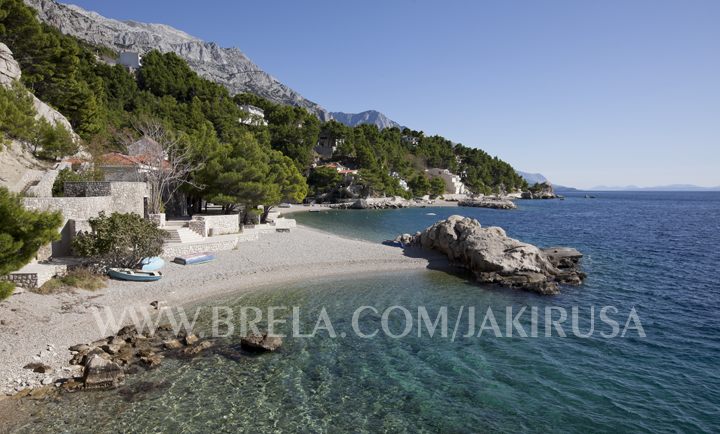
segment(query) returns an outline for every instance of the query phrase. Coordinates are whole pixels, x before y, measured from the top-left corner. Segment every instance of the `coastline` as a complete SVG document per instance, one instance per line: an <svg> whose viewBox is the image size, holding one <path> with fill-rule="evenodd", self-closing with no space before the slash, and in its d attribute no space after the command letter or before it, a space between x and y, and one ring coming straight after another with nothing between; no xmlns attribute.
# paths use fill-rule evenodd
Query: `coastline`
<svg viewBox="0 0 720 434"><path fill-rule="evenodd" d="M281 208L277 207L272 211L279 214L280 217L287 216L297 213L316 211L314 212L325 211L334 211L345 210L341 208L333 208L328 205L321 204L307 205L309 206L292 204L289 208ZM424 204L424 205L411 206L411 208L421 207L425 208L436 207L458 207L458 201L434 200L433 203ZM346 210L352 212L357 210Z"/></svg>
<svg viewBox="0 0 720 434"><path fill-rule="evenodd" d="M167 307L184 306L238 293L291 283L300 280L348 275L426 269L430 259L407 257L401 249L360 240L355 240L299 225L289 233L268 233L257 241L241 243L237 250L218 252L216 261L201 265L185 266L169 263L163 270L164 276L162 280L152 283L129 282L109 280L106 288L96 291L77 290L73 292L44 295L28 292L14 295L0 304L0 360L0 399L24 389L41 386L43 382L78 375L68 364L72 356L67 348L75 344L94 341L103 337L93 314L96 309L111 309L117 318L124 308L148 308L154 300ZM40 362L53 368L52 374L39 374L22 367L31 362Z"/></svg>

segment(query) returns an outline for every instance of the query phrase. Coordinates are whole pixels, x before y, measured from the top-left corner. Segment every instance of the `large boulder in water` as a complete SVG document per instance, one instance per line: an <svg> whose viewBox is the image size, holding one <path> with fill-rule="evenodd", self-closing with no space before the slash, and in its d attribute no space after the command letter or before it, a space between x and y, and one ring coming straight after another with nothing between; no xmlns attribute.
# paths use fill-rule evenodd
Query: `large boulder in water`
<svg viewBox="0 0 720 434"><path fill-rule="evenodd" d="M508 237L503 229L498 227L484 227L475 219L455 215L433 225L412 238L412 244L442 252L447 256L452 264L468 269L473 272L479 282L494 283L506 286L522 288L544 294L559 294L558 283L580 284L586 275L577 269L578 262L582 255L574 249L555 247L547 251L530 244Z"/></svg>
<svg viewBox="0 0 720 434"><path fill-rule="evenodd" d="M88 360L84 366L83 379L84 386L88 389L105 388L112 388L116 387L124 382L124 370L117 364L98 355L92 355Z"/></svg>
<svg viewBox="0 0 720 434"><path fill-rule="evenodd" d="M251 333L246 336L241 338L241 346L247 350L261 352L272 352L278 349L282 344L282 338L278 336L273 336L266 333L264 334Z"/></svg>

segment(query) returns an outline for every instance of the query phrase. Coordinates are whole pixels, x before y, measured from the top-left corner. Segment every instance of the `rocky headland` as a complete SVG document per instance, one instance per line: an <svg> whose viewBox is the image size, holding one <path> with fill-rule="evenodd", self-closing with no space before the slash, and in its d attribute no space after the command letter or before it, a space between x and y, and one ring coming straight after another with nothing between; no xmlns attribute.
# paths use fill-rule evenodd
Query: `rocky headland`
<svg viewBox="0 0 720 434"><path fill-rule="evenodd" d="M422 200L408 200L398 197L390 197L388 198L365 198L347 202L343 202L329 205L329 208L334 209L395 209L415 207L422 207L432 205L434 202Z"/></svg>
<svg viewBox="0 0 720 434"><path fill-rule="evenodd" d="M517 207L515 203L510 200L506 198L482 197L477 198L471 198L464 200L459 201L457 206L464 207L475 207L495 209L516 209Z"/></svg>
<svg viewBox="0 0 720 434"><path fill-rule="evenodd" d="M475 219L455 215L438 222L415 235L405 234L399 236L395 239L407 246L439 251L447 256L451 264L471 271L479 282L524 289L542 294L558 294L560 290L559 284L580 285L586 276L578 267L582 254L573 248L557 247L542 249L530 244L508 237L503 229L498 227L484 227Z"/></svg>
<svg viewBox="0 0 720 434"><path fill-rule="evenodd" d="M521 199L552 199L561 198L555 192L553 186L549 183L540 183L532 186L526 191L522 192Z"/></svg>

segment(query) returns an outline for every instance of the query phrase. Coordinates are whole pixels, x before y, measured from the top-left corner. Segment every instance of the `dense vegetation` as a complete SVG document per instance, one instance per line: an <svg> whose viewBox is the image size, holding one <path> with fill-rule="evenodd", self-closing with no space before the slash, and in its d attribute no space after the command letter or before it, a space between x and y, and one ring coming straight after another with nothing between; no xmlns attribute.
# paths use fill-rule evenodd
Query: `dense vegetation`
<svg viewBox="0 0 720 434"><path fill-rule="evenodd" d="M19 269L31 261L41 247L59 238L59 229L62 223L61 213L31 211L24 208L18 196L11 193L6 188L0 187L0 235L0 277ZM10 294L13 289L9 284L0 284L0 299Z"/></svg>
<svg viewBox="0 0 720 434"><path fill-rule="evenodd" d="M70 132L60 124L54 126L43 119L35 120L35 113L31 94L20 83L16 82L9 88L0 85L0 150L8 139L14 139L26 144L37 157L52 159L75 153L78 147L74 142Z"/></svg>
<svg viewBox="0 0 720 434"><path fill-rule="evenodd" d="M251 94L232 95L223 87L199 76L176 54L147 53L139 70L135 74L118 65L112 66L99 60L103 56L114 56L107 50L88 46L38 21L33 11L20 0L0 0L0 37L13 51L23 70L22 83L43 100L53 105L69 119L74 129L92 152L123 151L123 145L118 139L119 133L131 131L135 119L151 116L179 135L193 149L198 158L197 170L192 173L194 187L184 188L192 204L199 210L202 198L221 204L229 210L240 204L245 209L254 209L256 205L301 200L307 193L318 194L355 184L356 190L369 195L402 195L406 197L437 193L439 182L430 180L424 170L429 167L447 168L460 175L472 191L484 193L527 187L510 165L480 150L453 143L440 136L426 137L422 132L396 129L379 130L374 126L366 125L350 128L333 121L323 124L303 108L278 105ZM359 176L351 180L310 168L314 158L313 149L322 133L342 140L334 159L359 170ZM238 122L250 116L240 108L243 103L263 108L268 125ZM410 190L401 188L400 179L406 180Z"/></svg>

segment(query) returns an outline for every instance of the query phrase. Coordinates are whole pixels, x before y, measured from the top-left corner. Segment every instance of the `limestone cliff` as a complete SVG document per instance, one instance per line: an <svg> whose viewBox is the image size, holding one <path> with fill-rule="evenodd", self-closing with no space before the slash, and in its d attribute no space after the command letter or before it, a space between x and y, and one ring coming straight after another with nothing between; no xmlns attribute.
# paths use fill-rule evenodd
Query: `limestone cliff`
<svg viewBox="0 0 720 434"><path fill-rule="evenodd" d="M31 189L38 185L48 171L52 169L52 165L37 159L20 143L14 140L9 140L0 152L0 166L2 170L0 174L0 185L5 187L14 192L25 192L32 193ZM4 44L0 42L0 85L8 87L15 81L21 79L21 70L10 49ZM72 132L72 128L68 120L59 112L37 98L33 94L33 102L36 112L36 119L43 118L53 125L60 124Z"/></svg>
<svg viewBox="0 0 720 434"><path fill-rule="evenodd" d="M304 98L298 93L262 70L237 48L223 48L212 42L204 41L166 25L114 20L76 6L62 4L52 0L24 0L26 4L36 9L41 20L65 33L95 45L108 47L117 51L135 51L141 53L156 49L162 52L174 52L187 61L188 65L201 76L225 86L232 93L249 92L263 97L274 102L304 107L324 121L329 119L329 113L319 105Z"/></svg>

